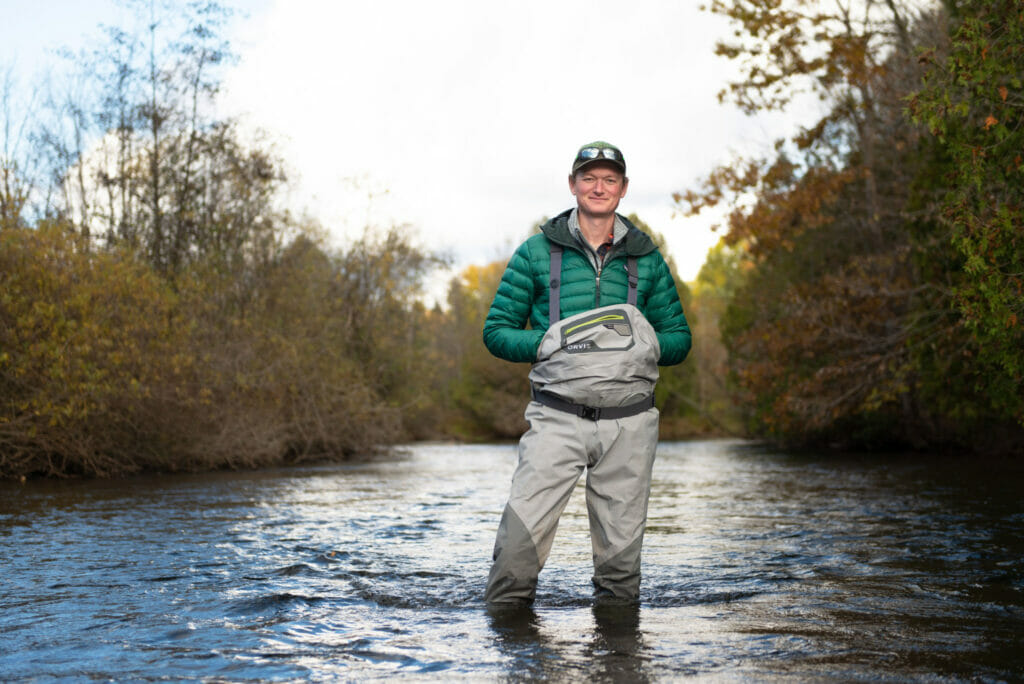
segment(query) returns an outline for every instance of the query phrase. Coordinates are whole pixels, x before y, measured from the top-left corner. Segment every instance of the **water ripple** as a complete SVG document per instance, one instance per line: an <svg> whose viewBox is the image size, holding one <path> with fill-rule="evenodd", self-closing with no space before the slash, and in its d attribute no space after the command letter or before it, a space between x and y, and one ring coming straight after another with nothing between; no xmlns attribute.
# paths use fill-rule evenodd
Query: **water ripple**
<svg viewBox="0 0 1024 684"><path fill-rule="evenodd" d="M481 599L494 537L515 459L514 446L423 445L390 462L110 482L0 484L0 547L6 570L0 590L0 678L13 681L39 679L337 681L386 679L656 681L693 677L734 680L1016 680L1024 678L1024 515L1019 507L1023 468L923 458L793 457L735 441L661 444L652 487L640 606L606 606L592 601L587 513L581 486L566 509L533 609L504 613L485 610Z"/></svg>

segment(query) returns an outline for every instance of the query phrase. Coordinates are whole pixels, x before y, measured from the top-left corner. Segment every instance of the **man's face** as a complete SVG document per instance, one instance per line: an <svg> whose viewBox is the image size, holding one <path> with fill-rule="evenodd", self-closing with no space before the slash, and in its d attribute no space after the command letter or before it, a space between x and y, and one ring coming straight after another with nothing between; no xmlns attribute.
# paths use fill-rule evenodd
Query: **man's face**
<svg viewBox="0 0 1024 684"><path fill-rule="evenodd" d="M590 215L605 216L613 213L626 193L628 181L615 165L607 162L595 162L588 165L569 178L570 190L577 199L579 210Z"/></svg>

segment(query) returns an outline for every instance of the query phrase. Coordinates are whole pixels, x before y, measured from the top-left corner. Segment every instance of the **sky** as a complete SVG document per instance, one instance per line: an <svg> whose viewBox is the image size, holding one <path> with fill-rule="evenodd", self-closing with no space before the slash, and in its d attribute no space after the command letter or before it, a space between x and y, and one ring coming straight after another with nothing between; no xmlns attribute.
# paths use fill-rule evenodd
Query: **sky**
<svg viewBox="0 0 1024 684"><path fill-rule="evenodd" d="M266 132L285 161L292 180L287 199L292 208L318 218L337 247L361 232L364 225L403 225L418 245L450 255L454 269L506 259L537 221L573 206L566 177L578 146L598 139L620 146L627 161L630 186L619 212L634 213L663 236L684 280L692 280L718 237L709 227L718 217L687 218L677 215L671 194L696 185L704 174L741 154L767 153L773 140L795 128L795 115L749 118L715 98L736 67L713 53L715 41L730 34L729 24L686 0L520 0L514 4L474 0L255 0L227 3L242 11L228 35L240 59L225 74L222 111ZM124 22L127 11L114 0L47 0L45 17L34 0L0 0L0 66L14 64L22 82L32 82L57 46L77 47L98 34L98 24Z"/></svg>

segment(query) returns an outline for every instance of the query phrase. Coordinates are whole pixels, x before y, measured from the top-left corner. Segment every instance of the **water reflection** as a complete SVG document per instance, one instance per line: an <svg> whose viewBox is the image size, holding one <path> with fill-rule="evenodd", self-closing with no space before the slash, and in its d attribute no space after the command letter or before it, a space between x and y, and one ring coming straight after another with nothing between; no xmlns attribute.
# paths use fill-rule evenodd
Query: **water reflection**
<svg viewBox="0 0 1024 684"><path fill-rule="evenodd" d="M561 662L560 654L541 629L539 617L531 607L516 605L509 606L486 606L486 610L489 620L490 629L494 632L495 642L509 662L509 671L520 673L524 679L541 680L553 679L554 669L558 669Z"/></svg>
<svg viewBox="0 0 1024 684"><path fill-rule="evenodd" d="M633 603L597 603L592 608L595 626L594 638L589 650L598 678L615 682L644 682L649 681L646 671L646 659L640 656L644 649L644 642L640 627L640 605Z"/></svg>
<svg viewBox="0 0 1024 684"><path fill-rule="evenodd" d="M598 603L591 607L592 625L568 631L579 634L580 641L567 640L557 621L566 619L566 614L544 613L553 626L545 626L544 618L531 607L515 606L489 606L485 608L496 643L508 661L508 670L518 680L560 680L571 675L591 681L626 682L650 682L646 667L647 658L643 656L644 640L640 627L640 605L628 603Z"/></svg>

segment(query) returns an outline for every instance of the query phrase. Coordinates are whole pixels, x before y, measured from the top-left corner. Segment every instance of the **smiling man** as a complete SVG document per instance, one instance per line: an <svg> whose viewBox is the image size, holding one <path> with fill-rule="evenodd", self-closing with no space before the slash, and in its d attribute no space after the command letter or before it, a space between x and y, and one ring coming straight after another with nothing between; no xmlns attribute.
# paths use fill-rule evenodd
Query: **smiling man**
<svg viewBox="0 0 1024 684"><path fill-rule="evenodd" d="M558 520L579 477L586 470L586 492L593 552L595 593L598 599L634 602L639 598L640 558L660 416L652 398L659 366L681 363L691 347L691 336L670 271L652 239L615 212L629 187L624 157L617 147L599 140L579 148L568 181L577 206L555 217L518 248L508 264L483 327L484 342L493 355L512 362L530 362L531 399L525 414L530 429L521 438L509 499L500 522L485 599L491 605L527 605L534 600L538 576L550 552Z"/></svg>

